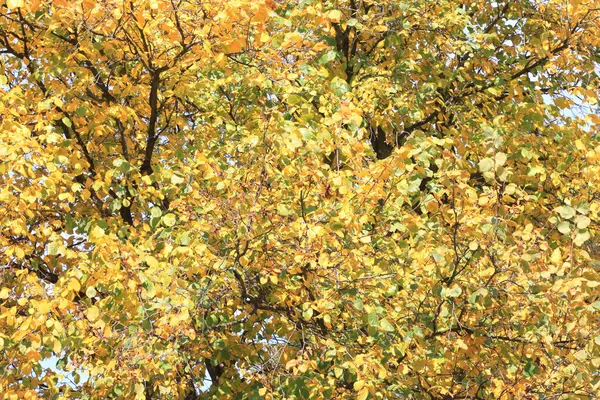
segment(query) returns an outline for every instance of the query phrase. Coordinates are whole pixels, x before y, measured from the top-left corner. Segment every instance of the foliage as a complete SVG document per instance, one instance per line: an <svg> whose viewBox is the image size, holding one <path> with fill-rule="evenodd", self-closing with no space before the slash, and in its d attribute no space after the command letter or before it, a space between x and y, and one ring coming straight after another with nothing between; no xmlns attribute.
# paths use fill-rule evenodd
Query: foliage
<svg viewBox="0 0 600 400"><path fill-rule="evenodd" d="M600 12L594 0L403 0L103 0L1 0L0 19L0 395L3 399L54 398L370 398L492 399L503 398L581 398L595 395L600 385L600 308L599 293L600 153L598 108ZM59 370L72 371L74 382L66 386L56 370L43 368L43 359L58 357Z"/></svg>

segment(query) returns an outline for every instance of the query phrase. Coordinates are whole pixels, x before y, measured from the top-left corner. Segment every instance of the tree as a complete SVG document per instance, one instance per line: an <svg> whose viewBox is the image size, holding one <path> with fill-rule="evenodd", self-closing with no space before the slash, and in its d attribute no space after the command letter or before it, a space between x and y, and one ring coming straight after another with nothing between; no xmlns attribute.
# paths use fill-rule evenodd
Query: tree
<svg viewBox="0 0 600 400"><path fill-rule="evenodd" d="M259 0L2 0L0 8L0 350L0 392L5 399L50 398L409 398L422 399L593 398L600 385L600 273L600 153L598 104L600 37L600 10L593 0L445 0L425 1L313 0L291 1ZM74 373L73 385L61 385L57 370L42 368L41 360L57 356L60 368Z"/></svg>

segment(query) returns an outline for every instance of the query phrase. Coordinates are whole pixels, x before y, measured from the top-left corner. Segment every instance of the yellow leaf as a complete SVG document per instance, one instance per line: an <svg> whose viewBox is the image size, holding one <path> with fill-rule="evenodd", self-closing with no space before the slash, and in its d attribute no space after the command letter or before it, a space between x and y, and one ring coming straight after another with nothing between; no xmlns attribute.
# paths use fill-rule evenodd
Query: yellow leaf
<svg viewBox="0 0 600 400"><path fill-rule="evenodd" d="M60 353L60 352L62 349L62 343L57 339L56 339L52 342L53 346L52 348L55 353Z"/></svg>
<svg viewBox="0 0 600 400"><path fill-rule="evenodd" d="M144 259L144 260L149 267L150 268L158 268L159 264L158 260L154 257L150 255L147 255Z"/></svg>
<svg viewBox="0 0 600 400"><path fill-rule="evenodd" d="M564 109L569 107L571 102L568 100L562 97L558 98L556 98L555 97L554 102L559 108Z"/></svg>
<svg viewBox="0 0 600 400"><path fill-rule="evenodd" d="M7 0L6 4L9 9L13 9L21 7L23 7L24 3L24 0Z"/></svg>
<svg viewBox="0 0 600 400"><path fill-rule="evenodd" d="M45 301L41 301L37 303L37 309L40 314L45 314L49 312L50 311L50 307L48 303Z"/></svg>
<svg viewBox="0 0 600 400"><path fill-rule="evenodd" d="M340 22L342 14L341 11L337 10L332 10L327 13L327 16L331 22L336 23Z"/></svg>
<svg viewBox="0 0 600 400"><path fill-rule="evenodd" d="M86 290L86 295L91 298L95 297L97 293L97 292L93 286L89 286Z"/></svg>
<svg viewBox="0 0 600 400"><path fill-rule="evenodd" d="M481 172L486 172L491 171L494 167L494 160L493 160L490 158L484 158L480 160L479 164L479 168Z"/></svg>
<svg viewBox="0 0 600 400"><path fill-rule="evenodd" d="M143 396L145 392L145 388L143 384L139 383L136 383L135 386L135 391L137 396Z"/></svg>
<svg viewBox="0 0 600 400"><path fill-rule="evenodd" d="M366 400L369 394L369 391L367 387L364 387L363 389L359 391L357 398L357 400Z"/></svg>
<svg viewBox="0 0 600 400"><path fill-rule="evenodd" d="M562 260L562 256L560 248L557 247L552 253L551 258L551 262L556 265L560 265L559 264Z"/></svg>
<svg viewBox="0 0 600 400"><path fill-rule="evenodd" d="M90 238L94 239L98 239L102 238L105 234L105 230L98 226L96 226L91 230L90 234Z"/></svg>
<svg viewBox="0 0 600 400"><path fill-rule="evenodd" d="M96 306L92 306L86 311L86 315L89 320L93 322L98 319L99 314L99 310Z"/></svg>
<svg viewBox="0 0 600 400"><path fill-rule="evenodd" d="M74 278L72 278L71 280L70 278L68 285L68 289L69 289L75 292L79 292L79 291L81 288L81 286L78 280Z"/></svg>
<svg viewBox="0 0 600 400"><path fill-rule="evenodd" d="M58 199L62 201L71 197L70 193L61 193L60 195L59 193Z"/></svg>
<svg viewBox="0 0 600 400"><path fill-rule="evenodd" d="M498 152L495 156L495 168L497 169L505 164L507 160L507 156L506 154L502 152Z"/></svg>
<svg viewBox="0 0 600 400"><path fill-rule="evenodd" d="M25 256L25 252L20 247L16 247L18 248L15 248L15 256L19 259L23 259Z"/></svg>
<svg viewBox="0 0 600 400"><path fill-rule="evenodd" d="M354 386L354 390L359 391L365 386L365 381L363 380L358 380L354 383L353 388Z"/></svg>

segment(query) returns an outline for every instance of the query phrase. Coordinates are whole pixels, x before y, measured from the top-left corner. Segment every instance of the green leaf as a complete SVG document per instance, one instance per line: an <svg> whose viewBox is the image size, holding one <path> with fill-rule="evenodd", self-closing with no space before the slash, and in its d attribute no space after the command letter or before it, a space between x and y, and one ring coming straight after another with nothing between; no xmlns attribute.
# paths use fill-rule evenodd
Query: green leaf
<svg viewBox="0 0 600 400"><path fill-rule="evenodd" d="M353 303L354 306L357 310L362 311L363 309L363 303L361 299L360 298L356 298Z"/></svg>
<svg viewBox="0 0 600 400"><path fill-rule="evenodd" d="M527 377L531 377L538 373L539 368L538 367L535 363L530 360L529 360L523 369L523 374Z"/></svg>
<svg viewBox="0 0 600 400"><path fill-rule="evenodd" d="M79 117L84 117L86 115L87 109L86 107L81 106L77 108L76 113Z"/></svg>
<svg viewBox="0 0 600 400"><path fill-rule="evenodd" d="M351 89L347 82L337 77L332 80L332 81L330 85L331 90L337 95L335 96L341 97L346 93L350 91Z"/></svg>
<svg viewBox="0 0 600 400"><path fill-rule="evenodd" d="M288 216L294 213L293 212L293 211L288 208L286 204L281 203L277 205L276 208L279 214L283 216Z"/></svg>
<svg viewBox="0 0 600 400"><path fill-rule="evenodd" d="M572 207L568 206L560 206L555 209L563 219L570 219L574 217L576 213L574 209Z"/></svg>
<svg viewBox="0 0 600 400"><path fill-rule="evenodd" d="M304 319L308 321L309 320L312 318L314 310L310 307L305 310L304 310L302 314Z"/></svg>
<svg viewBox="0 0 600 400"><path fill-rule="evenodd" d="M157 218L161 217L162 215L162 210L158 207L154 207L151 209L151 213L152 217Z"/></svg>
<svg viewBox="0 0 600 400"><path fill-rule="evenodd" d="M495 168L497 169L505 164L507 160L507 156L506 154L502 152L499 152L495 154Z"/></svg>
<svg viewBox="0 0 600 400"><path fill-rule="evenodd" d="M112 200L110 207L113 212L116 212L121 209L122 205L122 203L120 198L115 198L117 199Z"/></svg>
<svg viewBox="0 0 600 400"><path fill-rule="evenodd" d="M183 232L185 233L180 234L178 238L178 241L180 245L185 246L189 245L190 241L190 237L188 232Z"/></svg>
<svg viewBox="0 0 600 400"><path fill-rule="evenodd" d="M319 59L319 64L323 65L327 64L332 61L336 59L337 55L336 51L335 50L331 50L323 54Z"/></svg>
<svg viewBox="0 0 600 400"><path fill-rule="evenodd" d="M171 183L175 185L176 185L180 184L184 182L184 178L181 177L177 175L172 175L171 179Z"/></svg>
<svg viewBox="0 0 600 400"><path fill-rule="evenodd" d="M165 226L170 227L174 226L176 222L176 218L174 214L170 213L168 214L167 214L162 217L162 221Z"/></svg>
<svg viewBox="0 0 600 400"><path fill-rule="evenodd" d="M451 288L444 288L443 292L443 296L451 298L457 297L461 295L462 293L462 289L457 285L456 285Z"/></svg>
<svg viewBox="0 0 600 400"><path fill-rule="evenodd" d="M382 319L379 324L381 328L387 332L393 332L395 329L391 323L386 319Z"/></svg>
<svg viewBox="0 0 600 400"><path fill-rule="evenodd" d="M97 293L96 289L92 286L89 286L86 291L86 296L90 298L91 298L95 297Z"/></svg>
<svg viewBox="0 0 600 400"><path fill-rule="evenodd" d="M494 168L494 162L495 161L490 158L484 158L479 161L479 170L482 172L488 172L493 170Z"/></svg>
<svg viewBox="0 0 600 400"><path fill-rule="evenodd" d="M589 238L590 240L590 235L588 231L586 230L584 231L579 231L576 235L574 240L574 244L577 246L582 246Z"/></svg>
<svg viewBox="0 0 600 400"><path fill-rule="evenodd" d="M379 325L379 320L376 313L374 312L372 312L367 315L368 324L373 327L378 327Z"/></svg>
<svg viewBox="0 0 600 400"><path fill-rule="evenodd" d="M591 221L587 216L581 215L577 215L574 221L578 229L584 229L588 227L590 225Z"/></svg>
<svg viewBox="0 0 600 400"><path fill-rule="evenodd" d="M559 232L565 235L569 234L571 231L571 230L569 222L565 221L563 221L558 224L557 228Z"/></svg>

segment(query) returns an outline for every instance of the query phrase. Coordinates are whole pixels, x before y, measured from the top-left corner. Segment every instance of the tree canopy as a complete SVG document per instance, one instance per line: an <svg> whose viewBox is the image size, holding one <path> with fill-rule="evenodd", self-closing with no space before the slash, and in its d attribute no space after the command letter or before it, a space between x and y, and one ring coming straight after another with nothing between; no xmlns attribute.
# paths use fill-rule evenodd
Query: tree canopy
<svg viewBox="0 0 600 400"><path fill-rule="evenodd" d="M600 8L595 0L0 0L0 398L5 399L135 399L266 398L430 399L591 398L600 388L600 143L599 138ZM45 359L58 359L58 368L43 367ZM73 382L65 383L62 372L70 372Z"/></svg>

